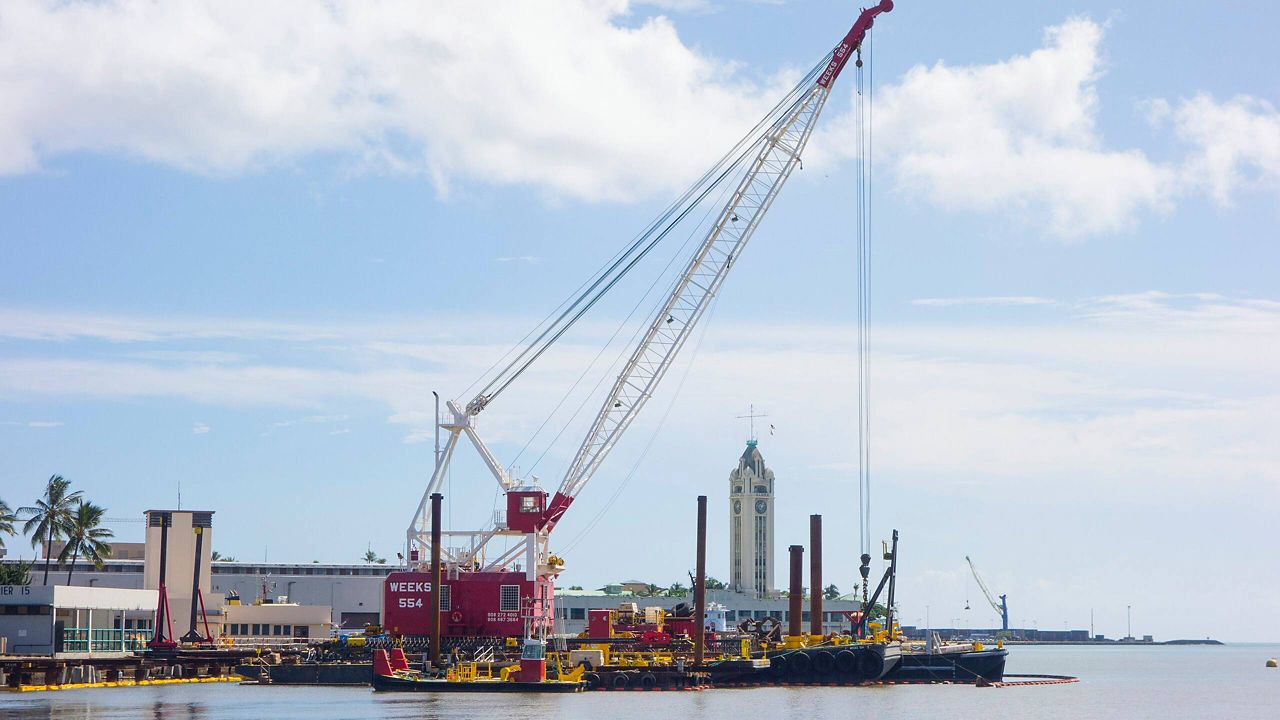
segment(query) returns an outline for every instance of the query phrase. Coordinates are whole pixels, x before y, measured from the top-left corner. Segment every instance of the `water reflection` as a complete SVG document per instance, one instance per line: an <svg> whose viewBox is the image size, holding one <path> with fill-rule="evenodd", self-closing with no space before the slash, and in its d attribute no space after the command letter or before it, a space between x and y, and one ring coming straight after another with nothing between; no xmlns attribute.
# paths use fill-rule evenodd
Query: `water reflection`
<svg viewBox="0 0 1280 720"><path fill-rule="evenodd" d="M171 701L157 699L149 703L131 703L126 697L65 701L62 696L56 699L50 697L0 697L0 720L110 720L114 718L137 718L150 717L156 720L208 720L210 715L206 703L185 701L181 698L175 698ZM90 692L72 690L63 692L67 693ZM117 693L129 693L118 689Z"/></svg>
<svg viewBox="0 0 1280 720"><path fill-rule="evenodd" d="M1073 674L1085 679L1079 685L1034 687L998 691L967 686L906 686L871 688L764 688L694 692L626 693L590 693L578 695L473 695L375 694L369 688L253 686L220 684L81 690L13 695L0 692L0 719L101 720L160 718L167 720L258 720L262 719L339 720L358 718L408 720L494 720L529 717L575 720L652 720L663 717L684 720L756 720L779 717L843 718L853 716L910 718L976 717L985 720L1051 720L1086 717L1095 720L1132 720L1135 716L1174 720L1210 717L1275 719L1280 702L1280 686L1274 670L1263 670L1261 658L1280 655L1280 646L1229 646L1216 648L1016 648L1010 671Z"/></svg>

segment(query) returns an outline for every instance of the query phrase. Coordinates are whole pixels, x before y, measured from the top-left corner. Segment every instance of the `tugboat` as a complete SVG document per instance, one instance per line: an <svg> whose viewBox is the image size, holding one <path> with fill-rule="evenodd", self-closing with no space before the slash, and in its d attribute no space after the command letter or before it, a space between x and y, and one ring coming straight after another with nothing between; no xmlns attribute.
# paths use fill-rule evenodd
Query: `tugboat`
<svg viewBox="0 0 1280 720"><path fill-rule="evenodd" d="M545 674L545 644L535 639L526 639L519 665L498 668L496 672L492 664L465 662L450 668L441 676L411 669L402 648L380 649L374 651L372 686L375 691L444 692L513 692L568 693L582 692L586 685L581 679L582 669L561 679L546 679Z"/></svg>
<svg viewBox="0 0 1280 720"><path fill-rule="evenodd" d="M521 647L521 656L518 664L495 667L493 662L468 661L451 664L442 674L411 669L402 647L374 650L372 685L375 691L445 692L502 692L569 693L581 692L587 687L583 679L585 668L579 667L569 671L560 670L556 679L548 679L546 669L546 626L533 620L541 615L531 606L525 617L526 632Z"/></svg>

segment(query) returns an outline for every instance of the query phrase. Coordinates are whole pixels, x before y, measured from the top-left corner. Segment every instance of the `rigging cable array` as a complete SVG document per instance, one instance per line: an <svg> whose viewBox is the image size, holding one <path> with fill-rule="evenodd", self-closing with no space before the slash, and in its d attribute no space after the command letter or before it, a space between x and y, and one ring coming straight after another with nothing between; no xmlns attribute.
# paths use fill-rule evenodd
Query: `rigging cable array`
<svg viewBox="0 0 1280 720"><path fill-rule="evenodd" d="M859 545L862 556L862 584L864 602L867 596L871 541L871 419L870 368L871 334L870 317L871 215L871 185L873 122L873 66L874 30L870 29L865 44L867 49L866 78L860 49L856 64L855 127L858 145L857 182L857 227L856 231L858 291L857 308L857 367L858 453Z"/></svg>

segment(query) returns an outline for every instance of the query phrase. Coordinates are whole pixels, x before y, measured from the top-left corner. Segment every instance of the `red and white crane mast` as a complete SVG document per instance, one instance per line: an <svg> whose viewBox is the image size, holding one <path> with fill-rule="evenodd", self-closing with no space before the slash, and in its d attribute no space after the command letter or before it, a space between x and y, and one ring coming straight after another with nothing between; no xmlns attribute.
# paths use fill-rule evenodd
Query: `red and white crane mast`
<svg viewBox="0 0 1280 720"><path fill-rule="evenodd" d="M445 531L441 555L453 578L468 573L510 573L518 567L527 581L552 578L562 569L562 561L548 553L548 536L655 391L789 176L796 168L836 78L862 42L878 14L892 10L893 0L882 0L877 5L863 10L850 30L806 88L799 86L775 120L747 148L759 147L734 190L620 372L549 504L542 489L526 484L501 465L476 432L474 418L593 303L594 299L576 300L554 325L538 337L464 407L454 400L446 403L446 417L437 428L449 434L443 448L437 452L437 464L406 535L410 566L421 568L430 554L430 495L439 491L462 436L470 441L507 497L506 513L498 513L489 529L474 531ZM486 555L487 545L499 535L519 541L494 557ZM635 262L625 255L614 264L624 273ZM613 287L604 274L589 289ZM466 621L467 631L447 634L477 634L474 624Z"/></svg>

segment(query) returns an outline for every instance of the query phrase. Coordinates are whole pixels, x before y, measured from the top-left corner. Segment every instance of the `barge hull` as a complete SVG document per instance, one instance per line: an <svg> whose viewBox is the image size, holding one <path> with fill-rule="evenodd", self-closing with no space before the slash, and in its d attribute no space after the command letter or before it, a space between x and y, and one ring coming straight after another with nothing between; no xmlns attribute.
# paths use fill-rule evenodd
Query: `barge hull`
<svg viewBox="0 0 1280 720"><path fill-rule="evenodd" d="M574 693L583 691L583 683L561 682L480 681L474 682L454 682L443 680L413 680L379 675L375 674L372 679L373 690L384 692L457 692L488 693Z"/></svg>
<svg viewBox="0 0 1280 720"><path fill-rule="evenodd" d="M904 653L896 667L884 676L885 682L955 682L974 683L982 681L998 682L1003 680L1008 651L1001 648L957 653Z"/></svg>

